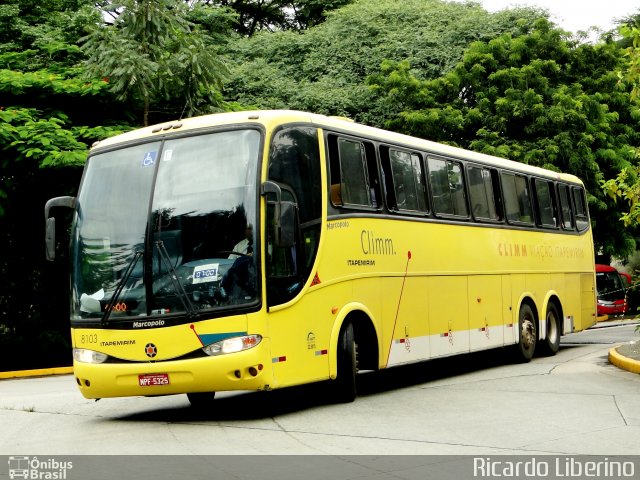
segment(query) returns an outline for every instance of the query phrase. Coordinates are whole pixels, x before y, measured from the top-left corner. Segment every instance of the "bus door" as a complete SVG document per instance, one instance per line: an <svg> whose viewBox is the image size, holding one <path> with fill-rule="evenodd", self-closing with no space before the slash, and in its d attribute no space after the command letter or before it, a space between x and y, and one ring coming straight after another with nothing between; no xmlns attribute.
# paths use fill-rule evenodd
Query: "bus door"
<svg viewBox="0 0 640 480"><path fill-rule="evenodd" d="M310 126L284 127L274 133L270 149L267 178L280 192L281 205L293 205L295 230L292 242L276 242L275 222L276 206L272 195L267 196L266 234L265 249L267 306L269 311L269 328L272 350L272 362L274 377L279 386L301 383L327 377L329 368L328 351L330 328L326 325L330 320L330 311L323 317L314 294L304 294L305 287L310 281L320 239L322 211L322 186L318 130Z"/></svg>

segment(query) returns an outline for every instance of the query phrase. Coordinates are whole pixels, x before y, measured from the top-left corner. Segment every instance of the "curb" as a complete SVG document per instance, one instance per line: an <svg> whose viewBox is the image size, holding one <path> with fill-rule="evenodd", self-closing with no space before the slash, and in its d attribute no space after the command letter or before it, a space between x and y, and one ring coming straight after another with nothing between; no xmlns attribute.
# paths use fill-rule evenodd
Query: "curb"
<svg viewBox="0 0 640 480"><path fill-rule="evenodd" d="M14 371L0 372L0 379L22 378L27 377L45 376L52 375L58 375L73 374L73 367L57 367L55 368L51 368L30 370Z"/></svg>
<svg viewBox="0 0 640 480"><path fill-rule="evenodd" d="M620 368L628 371L634 373L640 374L640 361L634 360L624 356L620 354L617 350L618 347L613 347L615 348L610 349L608 355L610 363Z"/></svg>

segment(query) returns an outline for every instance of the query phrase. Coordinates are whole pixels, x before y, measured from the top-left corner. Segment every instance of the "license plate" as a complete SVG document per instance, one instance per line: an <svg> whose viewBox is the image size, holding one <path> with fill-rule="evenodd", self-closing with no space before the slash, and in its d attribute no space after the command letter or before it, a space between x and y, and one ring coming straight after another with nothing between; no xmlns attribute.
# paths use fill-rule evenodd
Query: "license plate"
<svg viewBox="0 0 640 480"><path fill-rule="evenodd" d="M139 385L142 387L150 386L167 385L170 383L168 374L147 374L143 375L138 376L139 381Z"/></svg>

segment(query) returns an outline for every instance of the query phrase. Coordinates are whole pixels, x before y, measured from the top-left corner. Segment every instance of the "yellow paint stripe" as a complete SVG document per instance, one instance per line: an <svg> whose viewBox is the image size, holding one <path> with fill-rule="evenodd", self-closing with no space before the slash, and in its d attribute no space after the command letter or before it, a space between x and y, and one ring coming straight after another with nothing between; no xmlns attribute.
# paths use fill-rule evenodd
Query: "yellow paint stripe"
<svg viewBox="0 0 640 480"><path fill-rule="evenodd" d="M616 349L618 347L615 347L609 350L609 361L616 366L623 369L631 372L640 374L640 361L634 360L624 356L619 353Z"/></svg>
<svg viewBox="0 0 640 480"><path fill-rule="evenodd" d="M55 368L38 369L30 370L14 371L0 372L0 379L20 378L25 377L45 376L52 375L56 375L73 374L73 367L57 367Z"/></svg>

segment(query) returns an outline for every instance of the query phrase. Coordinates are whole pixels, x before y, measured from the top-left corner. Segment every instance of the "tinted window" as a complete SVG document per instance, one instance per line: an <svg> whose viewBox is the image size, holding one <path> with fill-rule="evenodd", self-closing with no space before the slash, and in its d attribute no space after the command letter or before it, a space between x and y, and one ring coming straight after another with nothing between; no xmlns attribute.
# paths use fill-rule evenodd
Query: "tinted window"
<svg viewBox="0 0 640 480"><path fill-rule="evenodd" d="M437 214L463 216L467 217L468 213L461 163L431 157L428 159L429 171L429 178L433 199L433 209Z"/></svg>
<svg viewBox="0 0 640 480"><path fill-rule="evenodd" d="M320 161L317 129L310 127L293 127L278 131L273 138L269 160L268 175L269 180L277 182L282 188L282 199L296 203L299 223L295 247L279 247L274 244L274 211L273 204L269 205L268 212L266 262L268 278L267 285L268 301L270 305L282 303L292 299L301 289L309 274L316 255L320 237L320 219L322 210Z"/></svg>
<svg viewBox="0 0 640 480"><path fill-rule="evenodd" d="M368 178L364 145L360 142L340 138L338 141L338 155L340 178L340 195L342 204L369 206L371 203L367 179Z"/></svg>
<svg viewBox="0 0 640 480"><path fill-rule="evenodd" d="M533 224L533 218L527 178L526 177L505 172L501 172L501 178L504 197L506 216L507 220L511 223L516 223Z"/></svg>
<svg viewBox="0 0 640 480"><path fill-rule="evenodd" d="M395 197L396 208L400 210L419 211L423 212L427 210L426 197L426 192L421 160L419 155L397 150L389 149L389 158L393 181L393 186Z"/></svg>
<svg viewBox="0 0 640 480"><path fill-rule="evenodd" d="M473 215L477 219L491 220L495 221L499 220L499 216L496 210L494 191L494 187L491 172L489 169L473 166L469 166L468 171L469 191Z"/></svg>
<svg viewBox="0 0 640 480"><path fill-rule="evenodd" d="M625 290L621 279L617 271L610 271L608 272L596 272L596 282L597 296L601 299L608 300L625 299Z"/></svg>
<svg viewBox="0 0 640 480"><path fill-rule="evenodd" d="M583 189L579 187L574 187L573 192L575 208L576 225L579 230L583 230L589 227L588 212L585 197L585 193Z"/></svg>
<svg viewBox="0 0 640 480"><path fill-rule="evenodd" d="M555 199L553 195L553 183L546 181L537 179L534 181L535 187L535 198L540 219L541 226L550 227L557 227L557 219L555 203Z"/></svg>
<svg viewBox="0 0 640 480"><path fill-rule="evenodd" d="M571 202L569 186L565 185L558 185L559 200L561 213L561 223L563 228L569 230L574 230L574 225Z"/></svg>

